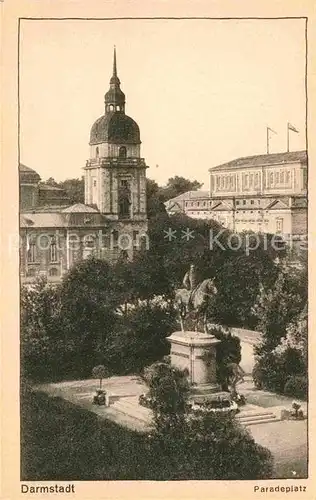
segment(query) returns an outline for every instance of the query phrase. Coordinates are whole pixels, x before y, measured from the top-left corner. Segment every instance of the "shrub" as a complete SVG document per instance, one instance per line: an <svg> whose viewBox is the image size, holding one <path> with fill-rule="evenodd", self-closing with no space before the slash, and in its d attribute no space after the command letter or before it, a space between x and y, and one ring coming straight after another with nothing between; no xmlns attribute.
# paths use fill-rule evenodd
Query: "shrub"
<svg viewBox="0 0 316 500"><path fill-rule="evenodd" d="M253 370L253 379L257 388L262 388L283 394L285 390L285 385L289 377L304 374L304 362L299 351L290 347L285 347L287 348L279 352L277 349L258 358Z"/></svg>
<svg viewBox="0 0 316 500"><path fill-rule="evenodd" d="M228 385L230 374L230 372L227 365L232 362L239 364L241 360L241 346L240 339L236 336L231 334L230 329L225 329L221 326L217 326L209 329L209 333L213 335L222 342L216 346L217 374L217 378L219 383L221 384L222 390L228 390Z"/></svg>
<svg viewBox="0 0 316 500"><path fill-rule="evenodd" d="M156 363L144 371L144 376L149 386L149 394L151 406L154 414L154 432L149 442L149 448L156 461L156 471L154 479L158 480L205 479L261 479L271 477L273 469L272 455L268 450L256 444L249 432L243 428L232 415L219 414L197 410L194 416L188 412L188 402L189 388L185 372L180 371L165 363Z"/></svg>
<svg viewBox="0 0 316 500"><path fill-rule="evenodd" d="M186 372L178 369L167 363L161 362L157 362L144 370L144 378L148 384L149 390L148 396L151 402L151 407L153 411L155 428L157 433L164 434L172 432L176 432L180 429L184 422L184 418L187 406L187 402L189 391L189 385Z"/></svg>
<svg viewBox="0 0 316 500"><path fill-rule="evenodd" d="M69 378L81 375L81 365L78 353L78 348L73 340L59 339L51 338L47 336L34 337L24 335L21 340L21 368L23 376L34 381L60 380L64 378Z"/></svg>
<svg viewBox="0 0 316 500"><path fill-rule="evenodd" d="M297 398L301 399L306 400L308 396L308 381L306 376L304 375L293 375L288 378L285 384L284 389L284 393L287 395Z"/></svg>

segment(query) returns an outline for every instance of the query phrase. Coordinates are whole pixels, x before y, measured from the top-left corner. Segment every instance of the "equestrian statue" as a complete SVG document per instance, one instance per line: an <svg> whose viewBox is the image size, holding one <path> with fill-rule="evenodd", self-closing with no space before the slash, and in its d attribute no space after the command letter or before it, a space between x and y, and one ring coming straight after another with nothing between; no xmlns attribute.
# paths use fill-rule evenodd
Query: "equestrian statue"
<svg viewBox="0 0 316 500"><path fill-rule="evenodd" d="M189 269L185 275L183 281L184 288L180 288L175 291L175 306L179 316L179 320L183 333L184 331L184 321L190 318L195 319L195 331L197 331L199 323L202 318L204 333L207 333L207 316L209 311L213 304L214 298L217 293L217 289L213 279L206 279L200 282L199 281L195 265L191 264Z"/></svg>

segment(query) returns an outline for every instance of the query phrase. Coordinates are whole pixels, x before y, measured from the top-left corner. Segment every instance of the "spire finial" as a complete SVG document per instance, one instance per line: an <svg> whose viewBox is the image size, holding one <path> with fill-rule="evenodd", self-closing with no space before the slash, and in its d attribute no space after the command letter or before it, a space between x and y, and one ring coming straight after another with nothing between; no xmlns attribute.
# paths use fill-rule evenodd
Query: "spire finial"
<svg viewBox="0 0 316 500"><path fill-rule="evenodd" d="M113 76L116 77L117 77L117 71L116 54L116 47L114 44L114 49L113 66Z"/></svg>

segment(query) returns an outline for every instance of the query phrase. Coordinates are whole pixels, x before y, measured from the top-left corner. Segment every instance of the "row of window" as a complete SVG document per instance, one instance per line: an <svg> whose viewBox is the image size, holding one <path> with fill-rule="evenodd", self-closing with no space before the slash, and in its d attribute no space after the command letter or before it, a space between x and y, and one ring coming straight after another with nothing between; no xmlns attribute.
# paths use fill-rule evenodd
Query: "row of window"
<svg viewBox="0 0 316 500"><path fill-rule="evenodd" d="M228 190L230 189L234 189L235 185L235 175L220 175L216 176L216 185L217 189L224 189Z"/></svg>
<svg viewBox="0 0 316 500"><path fill-rule="evenodd" d="M55 277L59 275L58 269L56 268L50 268L48 272L48 275L51 277ZM27 276L31 277L35 277L38 271L34 268L31 268L27 270Z"/></svg>
<svg viewBox="0 0 316 500"><path fill-rule="evenodd" d="M280 185L287 185L290 183L291 175L291 170L282 170L275 172L270 172L268 175L268 186L272 187ZM215 175L216 188L221 189L230 190L235 189L235 175L231 174L231 175ZM248 174L242 174L243 188L248 189L252 188L256 189L260 187L260 173L252 173Z"/></svg>
<svg viewBox="0 0 316 500"><path fill-rule="evenodd" d="M27 257L27 261L30 263L35 263L37 260L37 247L35 241L28 242ZM52 264L58 262L58 252L57 245L55 239L53 239L49 247L49 260ZM92 249L96 247L96 243L97 237L93 237L92 235L86 235L83 242L85 249ZM118 246L119 242L120 233L116 230L112 232L112 242L113 246ZM138 245L139 230L134 230L131 237L134 246ZM69 244L70 248L73 244L78 244L78 239L76 235L72 237L70 234L69 240Z"/></svg>
<svg viewBox="0 0 316 500"><path fill-rule="evenodd" d="M250 204L253 205L254 205L256 201L258 206L259 205L261 204L261 200L260 199L254 200L253 199L249 200L244 199L242 200L236 200L236 205L237 205L241 204L246 205L248 200L248 203L250 200Z"/></svg>
<svg viewBox="0 0 316 500"><path fill-rule="evenodd" d="M119 157L122 158L126 158L127 156L127 148L125 146L121 146L119 149ZM96 158L98 158L100 154L100 151L98 145L96 148Z"/></svg>
<svg viewBox="0 0 316 500"><path fill-rule="evenodd" d="M107 110L110 111L120 111L122 110L123 112L123 106L117 105L116 106L112 104L110 104L107 106Z"/></svg>
<svg viewBox="0 0 316 500"><path fill-rule="evenodd" d="M36 262L36 258L37 254L36 244L34 242L30 242L28 246L27 257L27 261L31 263L32 263ZM58 261L57 250L57 246L55 242L52 242L49 248L49 261L53 263Z"/></svg>
<svg viewBox="0 0 316 500"><path fill-rule="evenodd" d="M211 205L211 201L205 201L201 202L185 202L185 207L206 207L208 204L209 206ZM254 200L255 199L248 200L245 199L241 200L236 200L236 205L241 205L239 204L245 205L249 203L252 205L256 204L259 205L261 204L261 200L260 199Z"/></svg>
<svg viewBox="0 0 316 500"><path fill-rule="evenodd" d="M291 174L290 170L285 171L283 169L282 171L272 172L269 173L268 178L268 185L269 187L273 187L277 185L284 185L282 184L288 185L290 182L290 178Z"/></svg>
<svg viewBox="0 0 316 500"><path fill-rule="evenodd" d="M185 202L185 207L190 207L188 206L195 207L193 206L198 207L202 206L200 207L206 207L206 206L211 204L211 201L205 201L201 202L197 201L199 202Z"/></svg>

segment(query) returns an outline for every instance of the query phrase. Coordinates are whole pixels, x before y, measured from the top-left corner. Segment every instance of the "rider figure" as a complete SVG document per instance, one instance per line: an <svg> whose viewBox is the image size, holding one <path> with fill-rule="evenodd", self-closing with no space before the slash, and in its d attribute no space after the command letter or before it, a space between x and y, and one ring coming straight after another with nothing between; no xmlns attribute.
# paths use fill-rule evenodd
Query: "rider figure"
<svg viewBox="0 0 316 500"><path fill-rule="evenodd" d="M184 287L191 291L191 292L197 287L198 283L198 278L195 266L194 264L191 264L189 269L186 273L184 277L183 282Z"/></svg>
<svg viewBox="0 0 316 500"><path fill-rule="evenodd" d="M196 270L195 264L191 264L189 269L186 273L183 280L183 284L186 289L190 291L190 296L188 304L188 309L189 307L189 310L192 305L193 294L199 283L198 278L198 274Z"/></svg>

